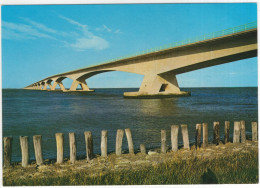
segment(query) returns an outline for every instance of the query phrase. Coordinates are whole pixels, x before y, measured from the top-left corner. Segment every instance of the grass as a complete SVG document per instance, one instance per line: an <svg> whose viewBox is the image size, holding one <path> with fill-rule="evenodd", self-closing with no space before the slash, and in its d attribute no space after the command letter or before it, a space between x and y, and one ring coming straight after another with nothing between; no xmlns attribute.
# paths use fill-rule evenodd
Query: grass
<svg viewBox="0 0 260 188"><path fill-rule="evenodd" d="M34 177L22 179L12 179L7 176L3 178L3 182L4 186L15 186L28 185L32 186L39 185L136 185L167 184L231 184L258 183L258 150L245 153L233 153L213 159L201 159L194 157L186 160L174 159L165 163L156 166L152 166L145 168L116 171L110 171L105 174L101 174L91 177L90 176L87 170L83 170L75 172L67 173L63 176L51 177L46 177L36 178Z"/></svg>

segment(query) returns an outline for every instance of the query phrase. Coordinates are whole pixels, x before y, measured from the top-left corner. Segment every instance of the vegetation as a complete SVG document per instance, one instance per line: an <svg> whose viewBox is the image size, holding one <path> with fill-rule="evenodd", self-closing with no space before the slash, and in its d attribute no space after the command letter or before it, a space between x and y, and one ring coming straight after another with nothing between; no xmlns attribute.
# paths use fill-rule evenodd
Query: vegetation
<svg viewBox="0 0 260 188"><path fill-rule="evenodd" d="M87 170L83 170L75 172L67 173L63 176L53 177L33 177L21 179L11 179L6 176L2 179L5 186L14 186L28 185L32 186L39 185L118 185L163 184L212 184L233 184L254 183L258 183L258 151L251 151L246 153L238 152L229 154L213 158L215 159L204 159L193 157L185 160L175 159L159 165L150 167L130 170L110 171L107 173L94 176L90 176Z"/></svg>

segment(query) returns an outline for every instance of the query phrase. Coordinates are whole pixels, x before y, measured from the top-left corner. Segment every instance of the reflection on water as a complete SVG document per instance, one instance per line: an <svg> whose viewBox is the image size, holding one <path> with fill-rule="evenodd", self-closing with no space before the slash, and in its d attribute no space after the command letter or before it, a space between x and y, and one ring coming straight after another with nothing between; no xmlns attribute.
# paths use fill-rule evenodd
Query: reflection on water
<svg viewBox="0 0 260 188"><path fill-rule="evenodd" d="M179 106L178 105L178 98L167 98L163 99L145 99L139 100L140 102L140 109L139 107L140 113L142 113L143 115L156 116L171 116L180 112L181 110Z"/></svg>
<svg viewBox="0 0 260 188"><path fill-rule="evenodd" d="M20 151L19 136L29 136L30 146L30 158L34 159L32 136L38 134L42 135L43 149L43 154L44 158L56 158L56 150L55 133L61 132L64 133L65 143L64 153L68 158L69 154L68 132L75 132L77 141L77 150L79 155L85 155L85 148L84 131L92 131L94 143L94 153L100 153L101 130L108 130L108 152L115 152L115 146L116 130L119 129L131 128L134 145L137 150L140 144L145 144L147 148L156 147L160 146L160 130L164 128L167 132L167 143L170 147L170 125L176 125L187 124L189 128L189 133L190 141L193 142L195 133L195 124L205 122L209 124L209 138L212 139L212 131L213 121L219 121L221 128L221 134L223 134L224 121L228 120L231 121L231 131L233 127L233 121L244 119L247 125L246 129L249 134L251 132L250 121L257 121L257 88L193 88L184 90L192 92L192 96L188 97L157 99L123 99L123 92L135 91L138 89L96 89L95 93L76 92L72 93L20 90L3 89L3 136L13 136L13 160L20 160L21 153ZM126 137L124 136L123 150L127 150L127 146ZM179 131L179 141L181 144L181 131Z"/></svg>

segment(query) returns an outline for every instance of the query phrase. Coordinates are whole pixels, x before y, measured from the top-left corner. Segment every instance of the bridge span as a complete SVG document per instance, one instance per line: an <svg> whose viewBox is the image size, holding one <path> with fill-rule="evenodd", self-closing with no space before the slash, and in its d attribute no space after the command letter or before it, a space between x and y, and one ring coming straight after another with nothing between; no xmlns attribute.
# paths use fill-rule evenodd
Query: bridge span
<svg viewBox="0 0 260 188"><path fill-rule="evenodd" d="M181 92L175 75L187 72L213 66L249 58L256 57L257 55L257 22L253 22L244 25L216 32L196 38L174 43L172 47L161 49L138 55L112 60L111 62L80 69L58 74L45 78L30 85L24 88L25 89L47 90L47 86L50 87L49 91L54 91L58 84L63 92L80 90L76 90L79 84L81 87L81 91L91 91L86 83L86 79L98 74L111 71L120 71L134 73L144 75L144 79L138 92L125 92L124 97L144 97L165 96L188 95L188 92ZM62 82L65 78L69 78L73 80L70 89L66 90Z"/></svg>

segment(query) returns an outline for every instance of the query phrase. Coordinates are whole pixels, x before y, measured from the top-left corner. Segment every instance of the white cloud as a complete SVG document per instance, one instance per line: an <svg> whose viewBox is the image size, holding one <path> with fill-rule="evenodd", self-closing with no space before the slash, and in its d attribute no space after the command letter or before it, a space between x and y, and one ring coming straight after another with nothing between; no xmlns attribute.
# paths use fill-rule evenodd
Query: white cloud
<svg viewBox="0 0 260 188"><path fill-rule="evenodd" d="M83 51L87 49L91 49L102 50L108 47L109 45L109 43L105 40L102 38L95 36L94 36L90 38L78 38L75 43L67 44L67 46L74 48L74 49L79 51Z"/></svg>
<svg viewBox="0 0 260 188"><path fill-rule="evenodd" d="M78 30L82 31L85 35L90 36L94 35L92 33L88 31L88 25L85 25L78 22L74 20L61 15L59 15L60 18L65 20L69 23L73 25L74 25L78 26Z"/></svg>
<svg viewBox="0 0 260 188"><path fill-rule="evenodd" d="M59 15L59 17L67 21L72 24L76 25L80 27L85 28L87 27L87 25L81 24L78 22L74 20L61 15Z"/></svg>
<svg viewBox="0 0 260 188"><path fill-rule="evenodd" d="M101 50L106 49L109 45L108 41L96 35L89 31L88 26L89 25L82 24L74 20L61 15L59 15L60 18L65 20L70 24L78 26L78 30L80 30L81 31L83 35L81 37L77 37L75 42L70 42L72 43L66 42L64 42L66 47L70 47L78 51L83 51L89 49ZM107 29L109 29L108 27Z"/></svg>
<svg viewBox="0 0 260 188"><path fill-rule="evenodd" d="M113 31L105 25L103 25L104 29L109 32Z"/></svg>
<svg viewBox="0 0 260 188"><path fill-rule="evenodd" d="M110 33L116 33L114 34L122 33L119 29L115 30L112 29L105 25L102 25L104 26L94 29L97 31L106 31Z"/></svg>
<svg viewBox="0 0 260 188"><path fill-rule="evenodd" d="M27 39L44 38L55 39L55 38L47 34L41 32L29 25L13 23L4 21L2 21L3 32L3 36L8 36L6 39Z"/></svg>
<svg viewBox="0 0 260 188"><path fill-rule="evenodd" d="M114 33L122 33L118 28Z"/></svg>
<svg viewBox="0 0 260 188"><path fill-rule="evenodd" d="M46 26L42 24L31 20L27 18L20 18L22 19L28 23L43 31L45 31L51 33L57 33L57 31L53 29L49 28Z"/></svg>
<svg viewBox="0 0 260 188"><path fill-rule="evenodd" d="M63 37L77 37L81 35L76 32L67 32L59 31L58 34Z"/></svg>
<svg viewBox="0 0 260 188"><path fill-rule="evenodd" d="M2 31L2 37L3 39L7 39L11 40L14 39L18 40L29 39L36 39L36 37L30 36L29 36L25 33L17 33L13 30L6 28L5 28L3 33Z"/></svg>
<svg viewBox="0 0 260 188"><path fill-rule="evenodd" d="M26 24L7 22L2 20L2 29L3 27L2 35L4 39L16 40L44 38L47 39L51 39L59 41L63 43L65 47L71 48L78 51L82 51L90 49L101 50L105 49L109 47L109 42L103 38L95 34L89 30L89 26L81 23L70 18L68 18L62 15L57 16L64 20L68 23L77 27L72 29L74 30L69 32L59 31L51 28L41 23L32 20L27 18L21 17L20 19L24 21ZM107 26L103 25L102 29L110 33L116 33L121 32L118 30L114 31Z"/></svg>

